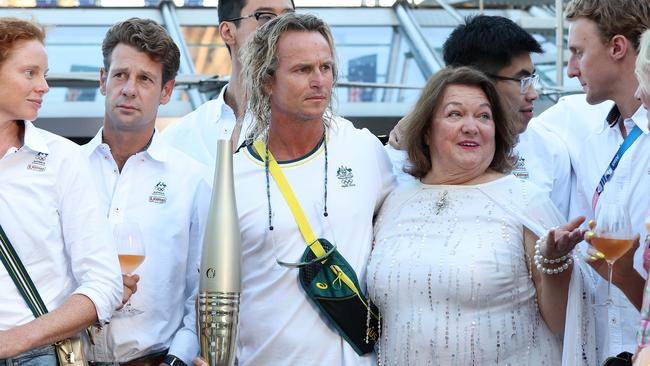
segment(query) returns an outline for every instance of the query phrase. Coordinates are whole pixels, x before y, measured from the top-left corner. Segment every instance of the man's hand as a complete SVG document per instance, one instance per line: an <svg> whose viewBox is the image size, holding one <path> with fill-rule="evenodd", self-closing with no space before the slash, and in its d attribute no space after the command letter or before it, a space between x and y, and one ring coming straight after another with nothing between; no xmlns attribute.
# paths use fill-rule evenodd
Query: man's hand
<svg viewBox="0 0 650 366"><path fill-rule="evenodd" d="M207 362L201 357L197 357L193 359L193 365L196 366L208 366Z"/></svg>
<svg viewBox="0 0 650 366"><path fill-rule="evenodd" d="M640 244L639 241L640 238L638 234L635 237L632 247L620 258L614 263L613 270L612 283L618 287L620 287L627 281L638 276L637 272L634 268L634 256ZM608 267L604 255L592 247L588 250L588 256L586 260L590 265L603 279L608 280ZM596 226L596 222L592 219L588 224L589 228L584 237L585 241L591 245L591 238L595 235L593 231Z"/></svg>
<svg viewBox="0 0 650 366"><path fill-rule="evenodd" d="M628 299L636 308L640 310L643 298L643 288L646 280L634 269L634 257L636 252L639 247L639 236L637 233L632 246L623 256L616 260L613 266L612 283L622 291ZM608 280L609 270L604 255L593 248L590 248L586 260L589 264L603 279ZM593 231L596 226L595 220L588 223L590 230L585 235L585 240L591 245L591 239L594 235Z"/></svg>
<svg viewBox="0 0 650 366"><path fill-rule="evenodd" d="M126 275L122 274L123 284L123 295L122 304L116 309L118 310L122 308L128 301L131 296L137 291L137 284L141 278L137 274L131 275Z"/></svg>
<svg viewBox="0 0 650 366"><path fill-rule="evenodd" d="M389 135L389 139L388 143L397 150L402 150L405 148L401 145L402 139L404 134L403 134L406 122L405 118L402 118L390 132Z"/></svg>

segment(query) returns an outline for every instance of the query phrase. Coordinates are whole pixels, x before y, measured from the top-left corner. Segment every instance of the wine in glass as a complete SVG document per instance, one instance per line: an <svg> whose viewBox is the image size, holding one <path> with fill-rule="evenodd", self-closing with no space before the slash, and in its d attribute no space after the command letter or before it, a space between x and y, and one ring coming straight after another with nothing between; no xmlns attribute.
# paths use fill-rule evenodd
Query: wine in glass
<svg viewBox="0 0 650 366"><path fill-rule="evenodd" d="M601 202L597 209L596 216L596 227L594 231L594 235L591 239L591 243L599 252L603 254L608 266L608 296L606 301L599 306L610 306L614 304L611 295L611 287L613 270L613 266L616 260L623 256L632 246L634 242L634 235L632 229L630 217L626 208L622 203L616 202Z"/></svg>
<svg viewBox="0 0 650 366"><path fill-rule="evenodd" d="M135 271L145 259L145 249L141 232L138 225L134 222L125 221L116 225L114 229L114 237L116 241L118 257L122 273L126 275L132 275ZM130 299L121 309L116 311L119 315L137 315L143 313L143 311L132 307Z"/></svg>

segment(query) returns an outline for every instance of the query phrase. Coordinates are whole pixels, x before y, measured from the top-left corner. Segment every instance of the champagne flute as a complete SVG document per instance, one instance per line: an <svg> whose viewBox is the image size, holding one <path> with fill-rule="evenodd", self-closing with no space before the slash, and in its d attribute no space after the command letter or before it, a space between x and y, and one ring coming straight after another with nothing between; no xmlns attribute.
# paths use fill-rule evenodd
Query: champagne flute
<svg viewBox="0 0 650 366"><path fill-rule="evenodd" d="M611 287L613 270L613 266L616 260L623 256L632 246L634 242L634 236L629 214L625 206L619 202L601 202L596 211L596 227L594 231L594 235L591 239L591 245L595 247L599 252L603 254L608 266L608 293L607 300L602 304L598 304L598 306L610 306L614 305L611 295Z"/></svg>
<svg viewBox="0 0 650 366"><path fill-rule="evenodd" d="M126 275L132 275L144 260L145 256L145 250L141 232L139 226L134 222L124 222L117 224L114 228L114 238L116 241L118 257L122 273ZM137 309L131 305L131 299L129 298L128 302L120 309L115 312L123 316L130 315L134 315L143 314L142 310Z"/></svg>

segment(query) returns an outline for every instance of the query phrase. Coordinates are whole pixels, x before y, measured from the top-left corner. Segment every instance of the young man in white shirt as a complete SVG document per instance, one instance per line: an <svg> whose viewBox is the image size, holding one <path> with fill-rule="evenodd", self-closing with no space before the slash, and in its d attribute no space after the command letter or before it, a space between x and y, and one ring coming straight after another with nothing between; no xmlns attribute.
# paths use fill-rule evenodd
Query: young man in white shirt
<svg viewBox="0 0 650 366"><path fill-rule="evenodd" d="M103 129L83 148L90 162L102 205L112 228L125 222L139 225L145 250L145 260L134 272L139 275L138 291L130 300L134 307L141 310L141 314L116 316L108 326L92 329L94 344L90 346L88 356L97 364L126 363L131 366L158 364L162 363L176 366L190 363L199 351L195 317L195 301L198 289L198 271L202 240L210 197L205 168L186 155L170 146L159 135L154 126L159 105L166 103L170 100L179 66L180 52L163 27L151 20L133 18L113 25L107 33L102 46L104 65L100 72L100 92L106 97Z"/></svg>
<svg viewBox="0 0 650 366"><path fill-rule="evenodd" d="M457 26L443 45L443 55L446 65L453 67L469 66L481 71L490 77L494 81L502 99L509 107L516 122L519 143L514 147L519 159L513 174L522 179L530 180L546 192L565 218L569 218L570 174L570 163L567 150L563 143L554 133L539 127L529 126L529 122L533 116L533 103L539 97L535 89L538 81L530 54L542 52L541 46L529 33L509 19L498 16L478 15L467 19L465 23ZM398 180L409 180L414 178L402 171L407 159L405 152L387 145L387 151L391 157ZM391 143L395 144L396 134L391 133ZM397 130L405 122L399 122Z"/></svg>
<svg viewBox="0 0 650 366"><path fill-rule="evenodd" d="M295 8L293 0L220 0L218 4L219 32L231 55L231 73L229 83L223 87L217 99L206 102L195 110L164 130L162 134L169 142L173 146L186 153L195 159L209 167L214 166L216 157L216 138L221 131L232 131L232 140L235 150L242 145L251 124L250 116L245 115L247 101L245 100L243 90L243 78L240 51L251 34L255 32L257 28L277 16L289 12L293 12Z"/></svg>
<svg viewBox="0 0 650 366"><path fill-rule="evenodd" d="M53 366L57 364L53 343L74 335L94 323L104 324L109 320L113 311L120 303L122 288L116 252L110 242L105 219L99 206L87 165L80 155L78 146L70 141L38 128L32 124L49 89L45 77L49 65L44 45L45 32L38 24L14 18L0 18L0 131L0 225L43 302L45 314L36 319L14 282L22 283L13 271L0 264L0 365ZM0 250L0 257L9 264L12 250L8 248Z"/></svg>
<svg viewBox="0 0 650 366"><path fill-rule="evenodd" d="M264 143L268 152L274 156L316 236L332 242L355 271L360 281L361 289L365 289L365 269L372 243L372 219L394 182L389 161L378 139L366 130L355 129L350 123L331 115L331 95L337 75L333 40L329 28L323 21L311 15L286 14L271 21L251 38L243 57L243 65L249 71L245 84L250 100L250 114L256 122L252 129L253 137ZM326 365L356 366L373 365L376 361L372 353L360 357L328 321L299 284L298 269L284 265L279 262L299 262L301 255L308 247L295 219L268 168L263 161L258 150L249 145L234 155L235 188L242 239L242 285L238 347L239 365Z"/></svg>
<svg viewBox="0 0 650 366"><path fill-rule="evenodd" d="M571 160L576 179L572 200L571 212L593 218L596 211L603 201L613 200L624 203L630 214L633 233L645 233L643 223L650 193L650 138L646 110L634 96L638 83L634 71L638 45L641 33L650 26L650 2L633 0L609 1L587 0L572 0L567 6L565 15L570 24L568 44L571 53L568 66L568 76L578 78L586 94L582 97L569 98L542 114L536 122L557 131L571 148ZM600 334L602 342L600 348L607 356L623 351L633 352L636 346L635 331L639 318L637 310L641 302L640 292L630 299L634 306L627 302L618 290L614 288L615 302L627 305L623 308L616 307L600 308L597 319L602 322ZM634 271L627 271L620 265L614 268L614 282L627 293L626 288L642 288L645 271L642 266L643 247L634 254ZM596 193L596 189L619 147L628 136L638 133L638 137L620 158L611 178L600 193ZM600 280L598 302L603 302L607 295L606 280ZM607 272L599 270L602 276ZM580 129L572 126L585 126Z"/></svg>

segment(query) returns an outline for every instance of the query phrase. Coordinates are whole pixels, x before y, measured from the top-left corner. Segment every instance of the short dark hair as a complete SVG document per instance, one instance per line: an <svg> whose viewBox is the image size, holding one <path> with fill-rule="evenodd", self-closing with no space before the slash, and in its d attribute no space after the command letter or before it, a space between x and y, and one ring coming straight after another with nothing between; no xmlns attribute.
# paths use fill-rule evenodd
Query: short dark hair
<svg viewBox="0 0 650 366"><path fill-rule="evenodd" d="M0 66L4 63L18 42L25 41L36 40L43 44L45 37L45 33L43 27L38 23L11 17L0 17Z"/></svg>
<svg viewBox="0 0 650 366"><path fill-rule="evenodd" d="M247 0L220 0L217 5L218 18L219 22L229 19L237 18L241 16L241 10L247 5ZM290 0L293 8L295 8L294 0ZM233 21L237 27L239 25L239 21Z"/></svg>
<svg viewBox="0 0 650 366"><path fill-rule="evenodd" d="M501 69L510 65L513 58L525 54L543 52L540 44L535 38L518 25L508 18L497 16L478 15L466 18L465 23L458 26L454 29L443 45L443 57L446 65L454 67L467 66L475 68L485 73L495 74Z"/></svg>
<svg viewBox="0 0 650 366"><path fill-rule="evenodd" d="M108 71L110 67L111 56L114 49L120 43L131 46L145 53L152 59L161 64L163 68L162 77L162 85L175 78L178 72L180 64L180 52L177 46L166 30L161 25L154 21L149 19L133 18L114 24L107 32L102 45L102 49L104 68Z"/></svg>
<svg viewBox="0 0 650 366"><path fill-rule="evenodd" d="M432 161L428 146L429 130L436 114L441 106L447 88L452 85L477 86L484 92L490 104L495 128L495 152L489 168L502 173L507 173L511 171L516 160L513 150L517 140L514 121L503 105L493 82L481 72L469 67L463 67L455 68L447 67L434 74L427 83L413 109L406 118L409 127L404 136L405 144L410 163L410 165L404 170L416 178L421 179L432 169Z"/></svg>

